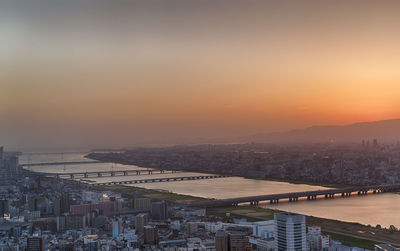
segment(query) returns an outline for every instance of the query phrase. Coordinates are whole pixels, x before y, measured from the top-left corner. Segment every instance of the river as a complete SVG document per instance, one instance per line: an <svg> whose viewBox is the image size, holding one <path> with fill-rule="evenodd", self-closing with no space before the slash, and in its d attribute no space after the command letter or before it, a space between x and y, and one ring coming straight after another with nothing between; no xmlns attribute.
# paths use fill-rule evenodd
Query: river
<svg viewBox="0 0 400 251"><path fill-rule="evenodd" d="M378 224L387 227L394 225L399 228L400 226L400 194L388 193L382 194L363 196L355 196L325 200L323 199L312 201L300 201L295 203L261 204L260 206L303 214L349 222L357 222L362 224L374 226ZM201 197L221 199L246 196L315 190L322 189L327 189L326 187L301 184L294 184L283 182L247 179L239 177L231 177L218 179L152 183L135 184L135 186L151 189L160 189L170 191L176 193ZM140 169L146 170L148 168L141 168L136 166L106 163L97 163L93 164L62 165L48 166L39 166L31 167L31 171L50 172L60 172L103 171L119 170ZM43 154L39 155L35 154L30 155L26 154L20 156L20 163L64 162L65 161L85 161L84 154L72 153L74 154ZM111 177L95 178L89 178L97 182L117 181L172 176L170 177L200 175L205 175L198 173L181 172L172 174Z"/></svg>

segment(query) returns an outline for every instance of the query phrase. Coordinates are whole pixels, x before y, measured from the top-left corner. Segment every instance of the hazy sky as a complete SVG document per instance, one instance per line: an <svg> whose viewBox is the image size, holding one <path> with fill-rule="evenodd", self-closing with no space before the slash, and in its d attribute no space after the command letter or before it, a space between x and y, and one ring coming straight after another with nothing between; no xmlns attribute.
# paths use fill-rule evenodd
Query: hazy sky
<svg viewBox="0 0 400 251"><path fill-rule="evenodd" d="M395 118L400 118L400 1L292 1L223 1L176 1L73 1L29 1L25 4L3 3L0 7L0 144L12 147L81 146L122 146L147 143L172 143L193 142L199 139L235 137L261 132L277 131L326 124L339 124Z"/></svg>

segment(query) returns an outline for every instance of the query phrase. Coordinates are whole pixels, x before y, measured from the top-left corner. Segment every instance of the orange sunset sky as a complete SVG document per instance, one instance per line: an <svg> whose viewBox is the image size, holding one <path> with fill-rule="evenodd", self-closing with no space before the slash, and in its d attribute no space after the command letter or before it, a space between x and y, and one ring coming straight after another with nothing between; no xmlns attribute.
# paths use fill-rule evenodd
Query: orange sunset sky
<svg viewBox="0 0 400 251"><path fill-rule="evenodd" d="M39 1L35 4L11 3L0 10L0 143L14 148L58 146L121 146L144 144L195 142L199 139L218 139L249 135L256 133L287 130L315 125L338 124L400 118L400 1L226 1L151 1L99 1L56 3L52 1Z"/></svg>

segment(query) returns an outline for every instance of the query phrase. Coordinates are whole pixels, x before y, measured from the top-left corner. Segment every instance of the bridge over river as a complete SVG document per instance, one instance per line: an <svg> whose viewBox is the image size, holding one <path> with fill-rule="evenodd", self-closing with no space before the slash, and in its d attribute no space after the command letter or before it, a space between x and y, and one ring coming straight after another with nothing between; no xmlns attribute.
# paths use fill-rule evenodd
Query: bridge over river
<svg viewBox="0 0 400 251"><path fill-rule="evenodd" d="M229 177L231 176L223 175L200 175L198 176L192 176L172 177L163 177L148 179L131 180L125 181L117 181L98 183L93 183L89 185L91 186L114 185L124 185L128 184L147 183L165 182L184 181L193 180L212 179Z"/></svg>
<svg viewBox="0 0 400 251"><path fill-rule="evenodd" d="M84 164L88 164L105 163L103 162L97 161L93 160L95 161L78 161L60 162L50 162L36 163L32 163L20 164L20 167L26 167L43 166L49 166L66 165L73 165Z"/></svg>
<svg viewBox="0 0 400 251"><path fill-rule="evenodd" d="M190 204L191 206L198 207L208 208L215 207L232 206L236 206L242 203L250 203L250 205L257 205L263 201L272 203L270 204L278 203L282 200L287 200L290 202L295 202L302 198L309 200L316 200L317 198L321 198L332 199L336 196L344 197L354 195L366 195L370 193L377 193L396 192L400 192L400 184L393 184L391 185L378 185L355 187L333 189L321 190L308 191L304 192L298 192L278 194L274 194L257 196L252 196L235 198L214 200L203 201Z"/></svg>
<svg viewBox="0 0 400 251"><path fill-rule="evenodd" d="M149 170L141 169L134 169L130 170L107 171L95 171L81 172L77 172L65 173L67 172L59 173L37 172L33 173L36 175L49 177L60 178L78 179L79 178L100 178L104 177L127 176L147 175L156 174L170 174L180 172L180 171L171 170L167 170L147 169Z"/></svg>

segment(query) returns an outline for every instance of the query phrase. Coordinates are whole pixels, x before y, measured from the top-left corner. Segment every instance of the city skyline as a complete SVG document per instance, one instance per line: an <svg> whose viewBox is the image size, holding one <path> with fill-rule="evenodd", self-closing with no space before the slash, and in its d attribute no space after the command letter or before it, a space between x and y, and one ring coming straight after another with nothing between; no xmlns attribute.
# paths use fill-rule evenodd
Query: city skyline
<svg viewBox="0 0 400 251"><path fill-rule="evenodd" d="M142 250L195 251L400 251L400 0L196 0L65 0L6 0L0 2L0 250L23 251L138 251Z"/></svg>

